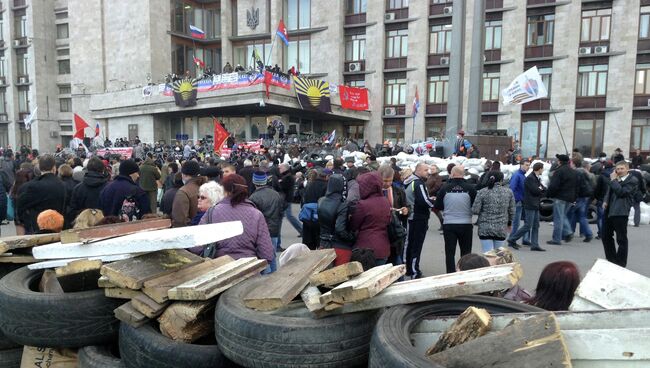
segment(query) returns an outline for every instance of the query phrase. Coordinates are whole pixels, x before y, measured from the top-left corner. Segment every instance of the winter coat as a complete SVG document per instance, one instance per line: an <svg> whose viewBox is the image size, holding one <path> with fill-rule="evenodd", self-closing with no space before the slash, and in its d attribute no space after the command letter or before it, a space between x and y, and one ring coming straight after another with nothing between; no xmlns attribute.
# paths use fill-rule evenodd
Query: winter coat
<svg viewBox="0 0 650 368"><path fill-rule="evenodd" d="M233 207L230 202L230 198L224 198L223 200L208 210L199 223L204 224L218 223L232 221L241 221L243 226L243 234L228 239L222 240L216 243L216 257L228 255L236 259L247 257L255 257L266 260L270 263L274 257L274 250L266 222L262 213L248 200Z"/></svg>
<svg viewBox="0 0 650 368"><path fill-rule="evenodd" d="M285 203L285 207L289 205L293 200L294 195L295 179L294 175L291 174L290 170L288 170L284 173L279 176L277 184L278 186L278 191L282 197L282 198Z"/></svg>
<svg viewBox="0 0 650 368"><path fill-rule="evenodd" d="M266 187L257 188L255 192L249 197L249 200L254 203L258 210L262 212L266 221L269 231L270 237L279 237L285 203L280 194L270 187L266 186Z"/></svg>
<svg viewBox="0 0 650 368"><path fill-rule="evenodd" d="M64 210L65 212L61 214L64 215L64 229L69 229L76 216L71 209L71 203L72 193L74 189L79 183L71 177L65 177L60 179L63 182L65 190L65 203L64 207L66 208Z"/></svg>
<svg viewBox="0 0 650 368"><path fill-rule="evenodd" d="M435 196L439 190L442 186L442 179L439 174L431 174L433 175L429 175L426 181L426 186L429 194Z"/></svg>
<svg viewBox="0 0 650 368"><path fill-rule="evenodd" d="M521 202L524 198L524 184L526 177L525 172L520 169L515 172L515 173L510 180L509 186L514 196L516 202Z"/></svg>
<svg viewBox="0 0 650 368"><path fill-rule="evenodd" d="M156 181L161 179L161 173L153 160L148 157L140 167L140 172L139 184L142 189L148 192L157 191L158 187Z"/></svg>
<svg viewBox="0 0 650 368"><path fill-rule="evenodd" d="M0 222L6 220L8 201L7 193L5 189L4 185L0 185Z"/></svg>
<svg viewBox="0 0 650 368"><path fill-rule="evenodd" d="M565 201L571 203L575 202L577 198L578 184L577 172L567 164L564 164L557 168L551 177L548 192L549 197Z"/></svg>
<svg viewBox="0 0 650 368"><path fill-rule="evenodd" d="M356 179L354 179L347 182L347 194L346 201L349 203L355 202L359 200L360 199L359 186L359 185Z"/></svg>
<svg viewBox="0 0 650 368"><path fill-rule="evenodd" d="M357 203L350 222L350 229L358 232L355 247L370 249L374 251L374 255L376 259L384 259L389 257L390 253L390 244L387 230L390 223L391 215L391 208L387 199L383 196L382 189L382 179L378 173L367 173L359 176L356 180L359 184L360 196L361 200Z"/></svg>
<svg viewBox="0 0 650 368"><path fill-rule="evenodd" d="M604 203L608 205L605 211L605 217L611 217L623 216L628 217L630 210L634 203L634 199L635 195L638 190L638 180L633 176L628 174L627 178L622 183L618 179L610 180L604 200Z"/></svg>
<svg viewBox="0 0 650 368"><path fill-rule="evenodd" d="M524 184L524 198L522 203L524 209L533 210L538 210L540 206L540 201L546 190L536 174L532 173L526 177Z"/></svg>
<svg viewBox="0 0 650 368"><path fill-rule="evenodd" d="M161 212L165 215L171 217L172 210L173 206L173 202L176 194L178 192L179 188L172 187L166 191L163 196L161 201L160 208Z"/></svg>
<svg viewBox="0 0 650 368"><path fill-rule="evenodd" d="M504 240L506 237L506 227L511 225L514 216L515 208L515 202L513 192L507 187L502 185L496 184L492 189L486 188L479 190L472 206L472 212L478 216L478 232L479 238Z"/></svg>
<svg viewBox="0 0 650 368"><path fill-rule="evenodd" d="M99 208L100 194L103 189L108 183L109 175L90 171L86 173L82 182L76 185L72 191L69 208L74 219L79 213L85 209L95 209Z"/></svg>
<svg viewBox="0 0 650 368"><path fill-rule="evenodd" d="M127 197L131 196L135 199L136 205L140 210L140 217L143 215L151 212L148 195L132 180L130 176L118 175L115 180L105 186L100 195L99 207L103 210L104 216L118 216L124 201Z"/></svg>
<svg viewBox="0 0 650 368"><path fill-rule="evenodd" d="M355 236L353 232L349 231L348 221L349 213L349 203L344 200L343 195L345 188L345 183L343 177L339 175L334 175L329 178L327 192L325 196L319 200L318 207L318 215L320 227L320 246L324 248L328 248L351 249L355 241Z"/></svg>
<svg viewBox="0 0 650 368"><path fill-rule="evenodd" d="M49 209L55 210L63 215L65 202L65 187L61 180L55 175L51 173L46 173L24 184L19 190L16 205L19 212L19 216L25 227L27 234L32 234L39 230L36 221L38 215L43 211Z"/></svg>
<svg viewBox="0 0 650 368"><path fill-rule="evenodd" d="M434 206L434 202L430 200L430 196L426 186L424 180L414 174L407 178L404 183L406 188L405 192L408 202L412 207L412 211L409 215L409 219L416 220L428 220L430 216L431 210Z"/></svg>
<svg viewBox="0 0 650 368"><path fill-rule="evenodd" d="M609 186L610 176L613 171L613 168L603 168L603 169L596 179L596 184L594 196L597 201L602 202L604 199L606 193Z"/></svg>
<svg viewBox="0 0 650 368"><path fill-rule="evenodd" d="M171 215L172 223L172 227L181 227L190 225L192 219L198 211L198 204L199 188L203 183L203 177L197 177L191 179L178 190L174 198Z"/></svg>
<svg viewBox="0 0 650 368"><path fill-rule="evenodd" d="M436 197L435 206L436 209L443 211L444 224L472 224L472 208L477 192L471 184L467 183L465 179L459 178L455 178L447 181L447 183L441 188Z"/></svg>
<svg viewBox="0 0 650 368"><path fill-rule="evenodd" d="M302 204L311 203L317 203L319 199L325 195L327 191L327 181L318 177L317 179L307 184L307 185L304 191L302 200Z"/></svg>

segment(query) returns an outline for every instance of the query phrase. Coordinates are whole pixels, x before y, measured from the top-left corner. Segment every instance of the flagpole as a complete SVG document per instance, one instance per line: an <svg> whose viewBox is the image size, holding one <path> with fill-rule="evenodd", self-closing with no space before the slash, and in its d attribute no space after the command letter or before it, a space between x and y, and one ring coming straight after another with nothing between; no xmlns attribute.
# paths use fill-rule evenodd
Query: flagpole
<svg viewBox="0 0 650 368"><path fill-rule="evenodd" d="M412 137L411 142L413 145L414 141L414 137L415 125L416 114L414 114L413 117L412 133Z"/></svg>
<svg viewBox="0 0 650 368"><path fill-rule="evenodd" d="M549 107L550 111L553 116L561 138L563 145L565 149L565 152L568 156L568 151L564 138L554 111L553 109L549 97Z"/></svg>
<svg viewBox="0 0 650 368"><path fill-rule="evenodd" d="M274 46L275 43L277 38L277 29L276 31L273 38L272 43L270 48L269 53L266 58L264 67L266 68L267 65L269 65L268 63L272 53Z"/></svg>

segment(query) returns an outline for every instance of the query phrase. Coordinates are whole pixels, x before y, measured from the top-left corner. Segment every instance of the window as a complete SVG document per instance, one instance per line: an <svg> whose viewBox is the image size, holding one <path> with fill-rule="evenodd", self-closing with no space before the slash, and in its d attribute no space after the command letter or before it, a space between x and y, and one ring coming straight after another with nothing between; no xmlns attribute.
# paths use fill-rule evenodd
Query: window
<svg viewBox="0 0 650 368"><path fill-rule="evenodd" d="M582 12L581 37L581 42L587 42L608 41L610 36L611 14L611 9L607 9L591 10Z"/></svg>
<svg viewBox="0 0 650 368"><path fill-rule="evenodd" d="M55 18L58 20L67 19L68 17L68 12L66 11L62 11L64 12L58 12L55 14Z"/></svg>
<svg viewBox="0 0 650 368"><path fill-rule="evenodd" d="M69 85L59 85L59 94L62 95L67 95L71 94L71 86Z"/></svg>
<svg viewBox="0 0 650 368"><path fill-rule="evenodd" d="M29 93L29 89L25 88L19 88L18 91L18 98L19 112L22 113L29 113L29 102L28 98Z"/></svg>
<svg viewBox="0 0 650 368"><path fill-rule="evenodd" d="M270 51L271 43L262 44L254 43L248 43L250 44L239 46L234 46L234 60L233 67L235 67L238 63L245 67L253 66L254 63L253 58L253 51L256 50L260 57L265 61Z"/></svg>
<svg viewBox="0 0 650 368"><path fill-rule="evenodd" d="M546 87L547 91L548 98L550 98L551 93L552 77L552 67L540 67L539 66L538 71L540 74L545 87Z"/></svg>
<svg viewBox="0 0 650 368"><path fill-rule="evenodd" d="M205 30L207 38L218 38L221 34L221 14L220 10L216 9L206 10L206 20L205 24L206 28Z"/></svg>
<svg viewBox="0 0 650 368"><path fill-rule="evenodd" d="M346 13L348 15L366 13L367 9L367 0L347 0L347 4Z"/></svg>
<svg viewBox="0 0 650 368"><path fill-rule="evenodd" d="M27 76L28 74L28 54L24 53L24 49L23 48L23 53L17 53L16 55L17 67L17 75L20 76Z"/></svg>
<svg viewBox="0 0 650 368"><path fill-rule="evenodd" d="M310 29L310 0L286 0L286 25L287 29L291 30L302 29Z"/></svg>
<svg viewBox="0 0 650 368"><path fill-rule="evenodd" d="M596 157L596 155L603 151L604 119L598 118L592 119L576 119L575 125L574 144L573 146L577 148L584 157Z"/></svg>
<svg viewBox="0 0 650 368"><path fill-rule="evenodd" d="M452 28L451 24L447 24L443 25L437 25L431 26L430 37L429 54L445 54L450 53L452 32Z"/></svg>
<svg viewBox="0 0 650 368"><path fill-rule="evenodd" d="M498 72L492 72L488 73L483 73L483 82L482 101L498 101L500 92L499 88L500 84L500 77Z"/></svg>
<svg viewBox="0 0 650 368"><path fill-rule="evenodd" d="M6 93L3 89L1 92L0 90L0 114L5 114L7 113L6 106ZM5 119L6 121L6 118Z"/></svg>
<svg viewBox="0 0 650 368"><path fill-rule="evenodd" d="M444 120L442 121L425 121L425 136L427 139L432 138L437 138L439 139L445 136L446 124Z"/></svg>
<svg viewBox="0 0 650 368"><path fill-rule="evenodd" d="M431 0L431 4L440 4L451 3L454 1L452 0Z"/></svg>
<svg viewBox="0 0 650 368"><path fill-rule="evenodd" d="M485 50L500 49L501 45L502 22L503 21L499 20L494 21L485 21Z"/></svg>
<svg viewBox="0 0 650 368"><path fill-rule="evenodd" d="M27 19L24 8L23 10L17 11L15 12L14 16L14 20L15 38L22 38L27 37L27 33L26 29Z"/></svg>
<svg viewBox="0 0 650 368"><path fill-rule="evenodd" d="M365 48L366 34L356 35L346 36L346 52L345 56L347 61L354 61L365 60Z"/></svg>
<svg viewBox="0 0 650 368"><path fill-rule="evenodd" d="M407 0L389 0L388 3L388 9L396 9L407 8L409 4L409 1Z"/></svg>
<svg viewBox="0 0 650 368"><path fill-rule="evenodd" d="M70 55L70 49L68 48L64 48L66 49L57 49L57 56L66 56Z"/></svg>
<svg viewBox="0 0 650 368"><path fill-rule="evenodd" d="M549 15L530 16L528 17L527 38L527 46L536 46L549 45L553 43L554 23L554 14L547 14Z"/></svg>
<svg viewBox="0 0 650 368"><path fill-rule="evenodd" d="M70 98L61 98L59 99L60 105L60 112L71 112L72 110L72 99Z"/></svg>
<svg viewBox="0 0 650 368"><path fill-rule="evenodd" d="M308 39L302 40L290 41L289 45L286 49L286 64L284 70L288 70L292 67L295 66L298 71L303 74L310 74L310 40Z"/></svg>
<svg viewBox="0 0 650 368"><path fill-rule="evenodd" d="M394 142L404 142L404 122L384 122L383 133L383 141L388 140Z"/></svg>
<svg viewBox="0 0 650 368"><path fill-rule="evenodd" d="M354 80L346 82L346 85L353 87L365 88L366 85L365 80Z"/></svg>
<svg viewBox="0 0 650 368"><path fill-rule="evenodd" d="M0 77L5 77L7 76L6 71L7 71L6 60L4 56L1 56L0 59ZM5 83L1 83L1 84L5 84L6 82Z"/></svg>
<svg viewBox="0 0 650 368"><path fill-rule="evenodd" d="M408 52L408 29L403 29L399 30L387 31L386 48L386 58L393 58L406 57Z"/></svg>
<svg viewBox="0 0 650 368"><path fill-rule="evenodd" d="M640 13L639 35L639 39L645 39L650 38L650 6L642 6Z"/></svg>
<svg viewBox="0 0 650 368"><path fill-rule="evenodd" d="M2 17L2 13L0 13L0 41L3 41L4 39L4 22Z"/></svg>
<svg viewBox="0 0 650 368"><path fill-rule="evenodd" d="M69 38L69 30L67 22L66 24L57 24L56 29L57 27L57 39L65 39Z"/></svg>
<svg viewBox="0 0 650 368"><path fill-rule="evenodd" d="M429 77L428 86L428 92L427 103L446 103L448 98L448 87L449 75L441 75L439 76L433 76Z"/></svg>
<svg viewBox="0 0 650 368"><path fill-rule="evenodd" d="M579 66L578 71L578 96L582 97L605 96L607 87L607 75L608 65L585 65L583 66Z"/></svg>
<svg viewBox="0 0 650 368"><path fill-rule="evenodd" d="M364 125L347 125L345 126L346 132L346 137L357 141L363 141L364 137Z"/></svg>
<svg viewBox="0 0 650 368"><path fill-rule="evenodd" d="M633 119L632 122L631 151L638 149L646 151L650 150L650 119L645 118L643 119Z"/></svg>
<svg viewBox="0 0 650 368"><path fill-rule="evenodd" d="M384 105L388 106L403 105L405 104L406 96L406 79L389 79L385 81L385 98Z"/></svg>
<svg viewBox="0 0 650 368"><path fill-rule="evenodd" d="M58 63L58 74L61 75L70 74L70 60L59 60Z"/></svg>
<svg viewBox="0 0 650 368"><path fill-rule="evenodd" d="M635 95L650 95L650 64L637 64L636 67L635 90Z"/></svg>
<svg viewBox="0 0 650 368"><path fill-rule="evenodd" d="M521 147L522 157L528 158L533 156L537 156L541 158L547 157L547 146L548 130L548 118L542 118L540 119L527 119L522 122Z"/></svg>

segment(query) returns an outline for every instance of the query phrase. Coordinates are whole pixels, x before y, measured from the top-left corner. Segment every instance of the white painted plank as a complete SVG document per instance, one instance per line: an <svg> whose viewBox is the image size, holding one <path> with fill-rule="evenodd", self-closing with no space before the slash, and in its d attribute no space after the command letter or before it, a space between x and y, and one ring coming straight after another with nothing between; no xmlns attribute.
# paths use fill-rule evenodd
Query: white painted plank
<svg viewBox="0 0 650 368"><path fill-rule="evenodd" d="M650 361L629 361L599 360L599 361L572 359L572 367L575 368L648 368L650 365Z"/></svg>
<svg viewBox="0 0 650 368"><path fill-rule="evenodd" d="M578 295L574 295L574 297L570 306L570 311L590 311L603 310L603 307L588 300L583 298Z"/></svg>
<svg viewBox="0 0 650 368"><path fill-rule="evenodd" d="M149 252L168 249L178 249L204 245L233 237L243 233L243 226L241 221L228 222L187 227L166 229L142 232L96 242L88 244L76 243L65 244L55 243L32 248L33 256L38 259L54 259L88 257L121 254L128 252Z"/></svg>
<svg viewBox="0 0 650 368"><path fill-rule="evenodd" d="M62 267L73 261L84 259L93 260L100 260L105 263L123 260L135 257L142 253L136 253L134 254L122 254L103 256L95 257L79 258L59 259L48 261L41 262L28 265L28 269L33 270Z"/></svg>

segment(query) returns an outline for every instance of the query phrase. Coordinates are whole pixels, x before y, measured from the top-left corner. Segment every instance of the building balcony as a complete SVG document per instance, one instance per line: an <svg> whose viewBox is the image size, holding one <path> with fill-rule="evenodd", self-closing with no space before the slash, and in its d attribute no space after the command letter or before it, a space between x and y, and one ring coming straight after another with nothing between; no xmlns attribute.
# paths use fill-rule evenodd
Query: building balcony
<svg viewBox="0 0 650 368"><path fill-rule="evenodd" d="M398 69L402 69L407 67L407 57L401 57L399 58L386 58L385 61L384 68L385 70Z"/></svg>
<svg viewBox="0 0 650 368"><path fill-rule="evenodd" d="M650 39L639 39L637 42L637 52L640 51L646 51L650 50Z"/></svg>
<svg viewBox="0 0 650 368"><path fill-rule="evenodd" d="M366 70L365 65L365 60L358 60L354 61L348 61L344 62L344 71L348 73L361 73L365 71Z"/></svg>
<svg viewBox="0 0 650 368"><path fill-rule="evenodd" d="M449 3L435 4L431 4L429 8L429 15L435 17L451 17L453 12L452 4L450 1Z"/></svg>
<svg viewBox="0 0 650 368"><path fill-rule="evenodd" d="M550 99L548 98L543 98L541 99L536 100L526 103L525 102L522 106L522 112L529 111L546 111L550 110Z"/></svg>
<svg viewBox="0 0 650 368"><path fill-rule="evenodd" d="M499 61L501 60L501 49L493 49L489 50L485 50L484 53L484 61L486 62Z"/></svg>
<svg viewBox="0 0 650 368"><path fill-rule="evenodd" d="M29 47L29 42L28 37L16 37L13 41L13 47L16 48L22 48Z"/></svg>
<svg viewBox="0 0 650 368"><path fill-rule="evenodd" d="M525 48L525 59L541 58L548 57L553 57L553 43L548 45L534 46L529 46Z"/></svg>
<svg viewBox="0 0 650 368"><path fill-rule="evenodd" d="M482 110L481 108L482 113L494 113L499 111L499 101L483 101L482 104Z"/></svg>
<svg viewBox="0 0 650 368"><path fill-rule="evenodd" d="M389 21L400 20L404 19L405 20L409 18L409 11L408 6L407 8L393 9L386 9L385 17L385 21Z"/></svg>
<svg viewBox="0 0 650 368"><path fill-rule="evenodd" d="M28 75L24 75L22 76L18 76L17 78L16 85L28 85L29 83L29 77Z"/></svg>
<svg viewBox="0 0 650 368"><path fill-rule="evenodd" d="M599 96L595 97L576 97L576 102L575 109L602 109L606 108L606 96Z"/></svg>
<svg viewBox="0 0 650 368"><path fill-rule="evenodd" d="M428 66L432 66L437 67L437 66L448 67L450 62L450 54L446 53L447 54L432 54L428 55Z"/></svg>
<svg viewBox="0 0 650 368"><path fill-rule="evenodd" d="M644 95L638 96L640 95L635 95L633 99L633 107L636 108L650 108L650 95Z"/></svg>
<svg viewBox="0 0 650 368"><path fill-rule="evenodd" d="M366 13L358 13L356 14L350 14L345 16L345 25L364 24L366 23Z"/></svg>
<svg viewBox="0 0 650 368"><path fill-rule="evenodd" d="M447 113L447 103L428 103L426 106L426 115L442 115Z"/></svg>
<svg viewBox="0 0 650 368"><path fill-rule="evenodd" d="M485 10L496 9L502 9L503 7L503 0L485 0Z"/></svg>
<svg viewBox="0 0 650 368"><path fill-rule="evenodd" d="M0 76L0 87L6 87L8 85L6 76Z"/></svg>
<svg viewBox="0 0 650 368"><path fill-rule="evenodd" d="M383 113L384 117L389 118L395 117L399 118L400 117L404 117L406 114L406 109L405 105L385 105L383 109Z"/></svg>
<svg viewBox="0 0 650 368"><path fill-rule="evenodd" d="M4 123L8 122L8 115L5 113L0 113L0 122L6 122Z"/></svg>

